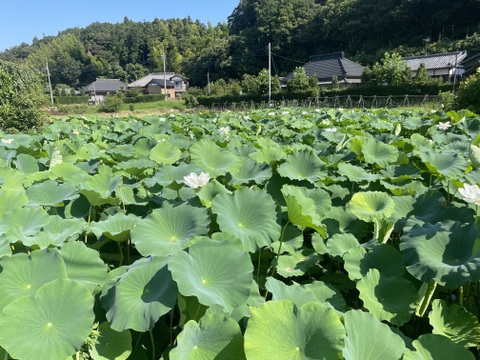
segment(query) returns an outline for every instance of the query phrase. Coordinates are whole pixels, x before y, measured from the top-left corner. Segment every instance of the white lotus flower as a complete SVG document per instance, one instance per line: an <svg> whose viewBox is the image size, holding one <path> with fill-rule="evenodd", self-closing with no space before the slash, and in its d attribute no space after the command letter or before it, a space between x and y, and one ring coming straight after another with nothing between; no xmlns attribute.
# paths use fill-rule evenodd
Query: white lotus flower
<svg viewBox="0 0 480 360"><path fill-rule="evenodd" d="M304 116L308 115L308 111L302 111L302 115Z"/></svg>
<svg viewBox="0 0 480 360"><path fill-rule="evenodd" d="M452 126L450 122L451 121L446 121L448 122L440 122L437 124L437 128L440 130L447 130Z"/></svg>
<svg viewBox="0 0 480 360"><path fill-rule="evenodd" d="M159 120L161 122L165 122L166 120L166 118L164 117L160 117Z"/></svg>
<svg viewBox="0 0 480 360"><path fill-rule="evenodd" d="M79 129L75 128L76 129L73 129L72 133L76 135L79 135L80 133Z"/></svg>
<svg viewBox="0 0 480 360"><path fill-rule="evenodd" d="M325 131L328 132L337 132L337 128L335 127L331 127L333 128L326 128Z"/></svg>
<svg viewBox="0 0 480 360"><path fill-rule="evenodd" d="M476 205L480 205L480 188L476 185L470 185L465 183L462 188L458 189L460 193L463 197L463 200L468 203L475 203Z"/></svg>
<svg viewBox="0 0 480 360"><path fill-rule="evenodd" d="M288 111L284 111L283 110L282 115L287 115L290 113Z"/></svg>
<svg viewBox="0 0 480 360"><path fill-rule="evenodd" d="M191 173L183 178L184 179L184 183L191 188L195 189L200 188L206 186L210 179L209 175L208 174L203 172L199 175L198 176L195 172L191 172Z"/></svg>
<svg viewBox="0 0 480 360"><path fill-rule="evenodd" d="M247 121L251 120L250 116L243 116L243 118L246 122Z"/></svg>
<svg viewBox="0 0 480 360"><path fill-rule="evenodd" d="M12 138L8 138L6 139L1 139L1 142L4 144L9 145L15 140Z"/></svg>
<svg viewBox="0 0 480 360"><path fill-rule="evenodd" d="M220 127L219 129L219 133L224 136L227 136L229 134L230 130L231 129L227 126L228 127Z"/></svg>
<svg viewBox="0 0 480 360"><path fill-rule="evenodd" d="M275 112L270 112L269 111L268 116L275 116Z"/></svg>

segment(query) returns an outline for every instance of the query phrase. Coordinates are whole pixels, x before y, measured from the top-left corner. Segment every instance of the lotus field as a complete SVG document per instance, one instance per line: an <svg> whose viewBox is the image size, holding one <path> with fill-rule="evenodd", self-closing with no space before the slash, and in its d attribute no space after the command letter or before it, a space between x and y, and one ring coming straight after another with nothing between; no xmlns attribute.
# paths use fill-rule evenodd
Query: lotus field
<svg viewBox="0 0 480 360"><path fill-rule="evenodd" d="M172 114L118 118L71 118L52 122L41 135L0 134L0 358L21 360L112 359L230 359L234 360L321 359L389 360L398 359L476 359L480 335L480 227L478 209L480 193L480 117L468 111L463 112L278 108L241 113Z"/></svg>

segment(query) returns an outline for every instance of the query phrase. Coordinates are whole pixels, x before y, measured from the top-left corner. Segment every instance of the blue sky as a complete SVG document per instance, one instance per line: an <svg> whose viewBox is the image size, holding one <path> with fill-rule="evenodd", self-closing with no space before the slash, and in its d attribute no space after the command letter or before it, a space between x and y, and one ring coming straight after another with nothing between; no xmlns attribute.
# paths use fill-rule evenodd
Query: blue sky
<svg viewBox="0 0 480 360"><path fill-rule="evenodd" d="M24 42L30 44L35 36L39 38L50 35L57 35L59 31L74 27L83 28L94 22L104 22L115 23L122 22L125 16L134 21L151 21L156 18L160 19L183 18L190 16L193 20L197 19L204 23L211 21L214 26L219 22L226 22L227 18L241 0L173 0L168 1L138 0L110 0L90 1L48 0L44 1L38 0L1 0L0 13L0 52Z"/></svg>

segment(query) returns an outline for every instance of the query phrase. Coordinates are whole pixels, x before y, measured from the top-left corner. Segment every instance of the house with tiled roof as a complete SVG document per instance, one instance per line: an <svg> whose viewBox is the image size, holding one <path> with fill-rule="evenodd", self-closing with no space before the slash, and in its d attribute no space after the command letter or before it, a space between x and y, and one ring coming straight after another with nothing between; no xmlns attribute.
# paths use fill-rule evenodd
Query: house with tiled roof
<svg viewBox="0 0 480 360"><path fill-rule="evenodd" d="M95 81L85 87L86 91L90 94L91 98L91 102L97 104L104 101L104 98L108 95L112 94L116 94L122 89L127 89L128 84L118 79L111 79L97 78Z"/></svg>
<svg viewBox="0 0 480 360"><path fill-rule="evenodd" d="M165 94L165 89L168 99L180 99L188 89L188 78L173 72L160 73L151 73L144 77L129 84L129 89L138 89L147 94Z"/></svg>
<svg viewBox="0 0 480 360"><path fill-rule="evenodd" d="M346 58L344 52L336 52L334 53L330 53L311 56L308 62L302 66L305 70L306 75L310 77L315 76L318 80L319 86L331 85L334 78L336 78L339 85L342 84L346 86L350 84L357 84L361 83L361 78L364 67L361 65ZM282 81L285 85L289 80L293 80L293 71L283 78Z"/></svg>
<svg viewBox="0 0 480 360"><path fill-rule="evenodd" d="M414 76L423 62L430 77L441 77L445 81L451 81L455 75L457 77L462 77L465 70L461 64L467 56L467 51L457 51L455 52L439 53L417 56L407 57L403 58L412 72L412 76Z"/></svg>

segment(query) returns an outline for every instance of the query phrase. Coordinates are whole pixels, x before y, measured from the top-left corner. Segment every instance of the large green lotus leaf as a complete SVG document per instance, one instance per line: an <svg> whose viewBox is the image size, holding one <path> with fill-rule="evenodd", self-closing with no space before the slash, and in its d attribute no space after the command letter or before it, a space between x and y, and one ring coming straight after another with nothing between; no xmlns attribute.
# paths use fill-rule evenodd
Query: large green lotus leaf
<svg viewBox="0 0 480 360"><path fill-rule="evenodd" d="M106 316L113 330L121 332L127 329L132 329L139 332L144 332L152 329L160 317L170 311L175 305L178 292L177 287L171 276L170 272L167 267L169 257L165 256L160 257L152 256L151 257L139 259L129 266L126 272L116 278L116 282L114 286L109 285L103 288L101 299L103 307L107 311Z"/></svg>
<svg viewBox="0 0 480 360"><path fill-rule="evenodd" d="M339 174L347 177L350 181L358 183L365 182L363 181L370 182L375 181L378 179L377 175L369 173L362 167L353 165L345 162L341 162L343 163L339 163L337 168Z"/></svg>
<svg viewBox="0 0 480 360"><path fill-rule="evenodd" d="M201 304L209 306L216 304L221 305L228 314L235 308L245 304L250 294L250 289L252 282L253 266L249 254L226 241L215 241L207 238L203 238L189 247L189 253L182 251L174 255L168 266L172 274L173 279L177 282L180 293L185 296L196 296Z"/></svg>
<svg viewBox="0 0 480 360"><path fill-rule="evenodd" d="M304 241L303 232L298 228L290 224L283 230L283 237L282 242L276 241L271 244L271 248L273 252L277 254L279 253L287 253L292 254L302 247Z"/></svg>
<svg viewBox="0 0 480 360"><path fill-rule="evenodd" d="M267 165L257 163L254 159L244 157L242 160L242 166L236 171L232 172L232 178L230 182L233 185L241 185L248 184L252 182L256 184L262 184L272 176L272 172L271 168Z"/></svg>
<svg viewBox="0 0 480 360"><path fill-rule="evenodd" d="M100 257L98 251L88 248L83 242L77 241L64 243L59 252L65 263L68 279L73 280L83 285L89 290L93 292L97 287L101 287L105 282L107 278L107 266Z"/></svg>
<svg viewBox="0 0 480 360"><path fill-rule="evenodd" d="M135 158L141 159L139 158L142 158L147 159L149 156L152 149L157 145L157 141L151 138L144 137L140 137L134 144L134 148Z"/></svg>
<svg viewBox="0 0 480 360"><path fill-rule="evenodd" d="M78 351L90 333L94 319L93 307L94 299L83 286L73 281L59 279L48 283L39 288L34 296L24 296L11 303L4 308L0 317L0 346L6 349L9 355L17 359L40 359L63 360Z"/></svg>
<svg viewBox="0 0 480 360"><path fill-rule="evenodd" d="M81 218L65 219L57 215L51 215L49 223L43 227L42 231L36 234L32 242L41 248L46 248L52 245L59 246L67 241L76 240L83 232L86 225L85 220Z"/></svg>
<svg viewBox="0 0 480 360"><path fill-rule="evenodd" d="M470 360L474 360L475 356L467 349L455 343L447 337L436 334L425 334L420 336L417 340L413 341L413 345L417 351L408 351L404 353L403 360L450 360L455 359Z"/></svg>
<svg viewBox="0 0 480 360"><path fill-rule="evenodd" d="M245 334L245 352L249 360L289 359L296 360L325 359L340 359L345 336L345 330L339 318L334 309L328 305L317 303L307 303L298 309L293 302L287 300L269 301L252 311L252 316L249 321Z"/></svg>
<svg viewBox="0 0 480 360"><path fill-rule="evenodd" d="M0 309L2 309L7 305L17 299L24 296L33 296L41 286L56 279L67 279L66 267L63 260L56 249L46 249L31 252L30 255L23 253L19 253L15 254L10 257L4 257L0 260L0 264L2 271L0 274Z"/></svg>
<svg viewBox="0 0 480 360"><path fill-rule="evenodd" d="M480 279L480 224L465 224L455 222L448 231L448 225L437 224L432 226L426 225L422 227L416 225L402 236L400 246L408 271L417 278L427 283L434 280L441 285L451 289L457 288L468 281L476 281Z"/></svg>
<svg viewBox="0 0 480 360"><path fill-rule="evenodd" d="M364 306L381 321L386 320L395 325L400 325L408 322L415 309L415 303L417 299L417 291L414 285L409 281L402 277L388 277L381 274L378 270L373 268L357 283L357 288L360 292L360 298L363 302Z"/></svg>
<svg viewBox="0 0 480 360"><path fill-rule="evenodd" d="M151 160L141 158L143 159L131 159L126 161L120 162L113 167L114 170L120 172L118 173L124 172L129 175L137 177L142 176L156 166L155 162Z"/></svg>
<svg viewBox="0 0 480 360"><path fill-rule="evenodd" d="M394 146L386 144L378 140L371 137L367 137L369 138L364 139L362 146L362 152L364 156L366 162L370 164L377 164L379 167L384 168L389 165L393 163L398 159L399 153L398 149Z"/></svg>
<svg viewBox="0 0 480 360"><path fill-rule="evenodd" d="M258 190L252 190L248 188L241 188L232 195L223 193L216 196L213 200L212 210L217 216L217 221L222 231L233 234L243 242L246 249L251 252L255 252L259 248L270 245L272 241L277 240L280 236L280 227L277 221L276 205L270 195L264 191Z"/></svg>
<svg viewBox="0 0 480 360"><path fill-rule="evenodd" d="M25 189L14 190L2 187L0 190L0 218L5 214L15 209L19 209L28 204L29 199L26 193Z"/></svg>
<svg viewBox="0 0 480 360"><path fill-rule="evenodd" d="M276 269L278 273L285 278L296 276L301 276L303 275L318 262L319 258L318 254L313 251L309 249L302 249L292 254L288 254L279 256L277 266L276 264Z"/></svg>
<svg viewBox="0 0 480 360"><path fill-rule="evenodd" d="M95 235L98 239L103 235L117 242L124 242L130 238L130 232L136 225L140 218L133 214L124 215L126 214L120 212L108 217L102 221L94 222L89 225L90 229Z"/></svg>
<svg viewBox="0 0 480 360"><path fill-rule="evenodd" d="M407 349L405 343L401 337L393 332L388 325L382 323L372 314L358 310L350 310L344 314L344 320L347 336L345 340L345 347L342 353L346 360L399 360Z"/></svg>
<svg viewBox="0 0 480 360"><path fill-rule="evenodd" d="M387 193L376 191L368 191L366 192L355 193L347 205L347 208L360 219L367 222L373 222L382 219L387 219L394 213L395 207L395 203L391 197Z"/></svg>
<svg viewBox="0 0 480 360"><path fill-rule="evenodd" d="M177 338L177 346L170 352L169 357L172 360L202 360L211 359L234 360L240 360L245 359L243 344L243 338L238 323L234 320L224 315L211 314L203 316L198 323L192 320L186 323L182 331Z"/></svg>
<svg viewBox="0 0 480 360"><path fill-rule="evenodd" d="M347 233L337 233L328 239L327 244L328 254L331 256L337 256L342 257L349 250L361 246L357 239L354 235Z"/></svg>
<svg viewBox="0 0 480 360"><path fill-rule="evenodd" d="M2 189L9 190L24 190L22 183L25 178L25 174L18 170L10 168L0 168L0 180L2 184Z"/></svg>
<svg viewBox="0 0 480 360"><path fill-rule="evenodd" d="M212 141L202 140L193 144L190 148L190 155L192 160L196 165L209 174L210 178L216 178L217 176L224 175L228 172L234 172L239 170L242 164L241 159L229 151L221 148Z"/></svg>
<svg viewBox="0 0 480 360"><path fill-rule="evenodd" d="M213 179L197 193L198 197L203 205L208 208L211 208L213 204L213 200L217 195L222 193L227 194L231 194L233 193L223 185L217 181L218 180Z"/></svg>
<svg viewBox="0 0 480 360"><path fill-rule="evenodd" d="M267 144L261 148L256 150L255 152L248 155L258 163L263 163L267 164L271 166L276 163L284 159L286 155L284 150L282 148L272 141L268 144ZM258 141L260 142L260 138Z"/></svg>
<svg viewBox="0 0 480 360"><path fill-rule="evenodd" d="M305 151L298 150L287 156L286 162L280 165L277 170L281 176L294 180L306 180L312 183L314 183L320 179L328 176L327 172L323 169L325 165L312 150L303 150Z"/></svg>
<svg viewBox="0 0 480 360"><path fill-rule="evenodd" d="M31 174L36 172L39 171L39 167L38 162L36 158L30 155L26 154L20 154L16 157L16 161L15 164L17 169L26 174Z"/></svg>
<svg viewBox="0 0 480 360"><path fill-rule="evenodd" d="M446 302L436 298L432 303L432 309L428 315L430 324L433 327L432 334L439 334L447 337L457 344L467 347L476 347L478 344L478 340L480 337L480 325L476 316L461 306L454 304L447 306Z"/></svg>
<svg viewBox="0 0 480 360"><path fill-rule="evenodd" d="M39 184L36 184L30 187L25 191L29 199L29 206L58 206L67 200L73 200L79 196L77 189L74 185L66 184L59 184L55 181L51 180L47 180Z"/></svg>
<svg viewBox="0 0 480 360"><path fill-rule="evenodd" d="M130 355L132 351L132 338L129 330L119 332L112 330L108 322L104 322L98 327L99 335L94 346L90 350L90 356L95 360L126 360Z"/></svg>
<svg viewBox="0 0 480 360"><path fill-rule="evenodd" d="M322 220L329 210L331 206L331 202L330 195L325 191L321 189L309 189L288 185L284 185L281 190L287 205L288 218L291 223L298 226L312 228L316 230L322 237L326 237L326 227L322 224Z"/></svg>
<svg viewBox="0 0 480 360"><path fill-rule="evenodd" d="M29 207L25 208L17 208L5 214L0 220L0 231L6 234L6 238L11 244L20 241L27 246L32 246L36 244L35 237L40 231L43 228L50 222L50 217L46 211L39 207L32 208Z"/></svg>
<svg viewBox="0 0 480 360"><path fill-rule="evenodd" d="M359 219L349 209L342 206L332 206L328 213L325 216L323 223L328 227L328 233L332 236L336 233L349 233L353 234L357 238L362 238L367 232L371 231L370 224Z"/></svg>
<svg viewBox="0 0 480 360"><path fill-rule="evenodd" d="M165 141L160 141L151 151L149 158L155 162L160 165L173 164L179 160L182 154L181 150L176 147Z"/></svg>
<svg viewBox="0 0 480 360"><path fill-rule="evenodd" d="M90 179L90 175L86 171L75 165L70 163L63 163L59 164L49 171L51 172L52 178L57 179L61 179L67 184L71 184L76 186L80 185L84 183Z"/></svg>
<svg viewBox="0 0 480 360"><path fill-rule="evenodd" d="M137 224L131 231L132 241L138 251L144 256L152 255L157 256L170 255L180 251L189 246L189 242L196 236L206 235L209 230L210 219L208 214L207 209L194 207L185 203L178 206L173 206L165 201L162 208L156 209L143 220L138 220Z"/></svg>
<svg viewBox="0 0 480 360"><path fill-rule="evenodd" d="M456 152L450 151L440 151L437 149L423 149L419 152L422 160L426 165L431 172L435 174L440 174L448 178L457 178L462 177L465 173L466 169L468 165L464 157Z"/></svg>
<svg viewBox="0 0 480 360"><path fill-rule="evenodd" d="M119 175L113 175L106 172L96 174L90 177L88 181L79 185L80 187L80 191L89 201L93 206L98 206L111 203L112 201L112 194L115 189L122 183L122 177Z"/></svg>
<svg viewBox="0 0 480 360"><path fill-rule="evenodd" d="M118 162L125 161L134 158L134 149L132 145L130 144L118 144L112 148L106 151L107 154L111 155L114 160Z"/></svg>
<svg viewBox="0 0 480 360"><path fill-rule="evenodd" d="M345 253L343 258L345 262L344 266L348 273L349 279L356 281L362 279L368 272L372 268L378 269L381 274L388 277L399 277L405 275L405 265L401 253L392 246L385 244L375 246L369 253L362 247L353 247Z"/></svg>
<svg viewBox="0 0 480 360"><path fill-rule="evenodd" d="M168 165L164 165L159 168L157 173L150 178L142 180L147 186L152 187L158 184L166 187L175 182L178 184L184 184L184 177L188 175L193 172L196 173L200 173L201 170L193 164L189 164L182 162L178 166Z"/></svg>
<svg viewBox="0 0 480 360"><path fill-rule="evenodd" d="M331 305L338 311L345 311L346 307L346 304L344 299L340 292L334 287L321 281L314 281L308 284L302 285L293 282L293 285L288 285L272 277L268 277L265 286L268 291L272 294L272 300L288 300L293 301L298 308L309 302L329 303Z"/></svg>

